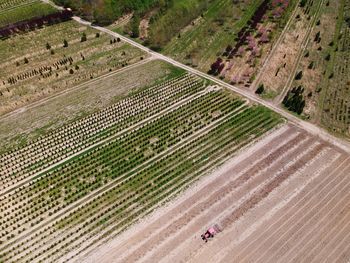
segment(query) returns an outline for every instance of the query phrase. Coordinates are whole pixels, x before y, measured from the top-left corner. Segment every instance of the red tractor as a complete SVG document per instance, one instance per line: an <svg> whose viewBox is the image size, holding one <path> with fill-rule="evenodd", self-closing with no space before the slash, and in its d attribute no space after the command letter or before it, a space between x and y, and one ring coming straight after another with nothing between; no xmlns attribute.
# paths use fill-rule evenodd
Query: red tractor
<svg viewBox="0 0 350 263"><path fill-rule="evenodd" d="M221 232L221 231L220 227L216 224L212 226L213 227L208 228L206 232L205 233L201 235L201 238L206 242L209 240L207 239L213 238L217 233Z"/></svg>

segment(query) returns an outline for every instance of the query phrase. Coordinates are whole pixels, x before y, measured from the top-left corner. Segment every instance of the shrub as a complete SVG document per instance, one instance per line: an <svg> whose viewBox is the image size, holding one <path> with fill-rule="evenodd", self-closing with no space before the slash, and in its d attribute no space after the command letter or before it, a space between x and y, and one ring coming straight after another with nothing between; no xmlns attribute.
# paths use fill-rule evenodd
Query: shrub
<svg viewBox="0 0 350 263"><path fill-rule="evenodd" d="M25 57L24 59L24 63L27 64L29 63L28 59Z"/></svg>
<svg viewBox="0 0 350 263"><path fill-rule="evenodd" d="M46 49L49 50L51 49L51 47L49 43L47 41L46 45Z"/></svg>
<svg viewBox="0 0 350 263"><path fill-rule="evenodd" d="M81 42L83 42L87 41L87 38L85 32L84 32L81 38Z"/></svg>
<svg viewBox="0 0 350 263"><path fill-rule="evenodd" d="M303 75L302 71L300 71L296 74L295 79L296 80L300 80L301 79Z"/></svg>
<svg viewBox="0 0 350 263"><path fill-rule="evenodd" d="M287 94L284 99L282 103L287 109L300 115L302 113L305 106L305 101L303 95L304 89L300 86L297 88L294 87L291 91L290 90Z"/></svg>
<svg viewBox="0 0 350 263"><path fill-rule="evenodd" d="M68 43L66 39L64 39L63 43L63 47L68 47Z"/></svg>
<svg viewBox="0 0 350 263"><path fill-rule="evenodd" d="M312 60L310 64L309 63L308 69L313 69L314 65L314 62Z"/></svg>
<svg viewBox="0 0 350 263"><path fill-rule="evenodd" d="M261 83L255 92L256 94L261 95L264 91L264 85L262 84Z"/></svg>
<svg viewBox="0 0 350 263"><path fill-rule="evenodd" d="M95 36L97 38L101 37L100 36L100 33L98 31Z"/></svg>

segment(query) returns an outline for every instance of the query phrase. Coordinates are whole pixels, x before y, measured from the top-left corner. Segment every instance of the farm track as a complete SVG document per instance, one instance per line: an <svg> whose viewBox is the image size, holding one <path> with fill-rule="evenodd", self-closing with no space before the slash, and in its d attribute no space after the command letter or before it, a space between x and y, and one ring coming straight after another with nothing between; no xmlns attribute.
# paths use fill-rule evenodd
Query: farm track
<svg viewBox="0 0 350 263"><path fill-rule="evenodd" d="M272 102L266 101L255 94L252 91L248 90L241 89L217 78L185 65L173 59L152 50L128 38L110 30L103 27L97 26L92 26L91 23L84 20L79 17L73 17L74 20L83 25L90 26L95 29L102 31L115 37L118 37L122 40L134 46L139 48L158 59L163 60L173 65L181 68L187 71L204 78L210 80L219 85L229 89L238 94L254 102L264 106L276 112L284 117L289 121L294 124L308 132L316 136L318 136L322 139L333 144L338 147L347 152L350 153L350 142L334 137L336 136L331 135L323 129L306 121L304 121L292 114L286 111L278 105L276 105Z"/></svg>
<svg viewBox="0 0 350 263"><path fill-rule="evenodd" d="M349 156L341 150L318 139L289 124L288 127L275 132L264 139L266 144L262 144L246 158L232 163L216 173L215 177L192 190L188 190L180 199L163 210L156 212L147 219L122 234L119 239L113 240L85 255L82 259L78 257L77 262L92 262L98 258L102 262L109 262L118 258L117 262L195 262L212 261L229 262L247 262L252 260L256 262L309 262L317 258L319 263L323 257L316 257L322 251L328 255L335 249L339 258L349 250L348 220L349 216L349 193L350 179L347 175L350 171ZM206 245L199 237L206 227L218 222L224 230ZM310 261L303 261L306 257Z"/></svg>
<svg viewBox="0 0 350 263"><path fill-rule="evenodd" d="M292 125L288 125L264 139L266 143L255 149L242 163L236 163L221 174L213 173L217 178L194 194L192 189L186 196L183 207L178 206L157 218L167 223L160 224L150 220L151 228L146 223L142 226L136 225L129 230L137 233L123 239L125 243L122 250L120 243L114 245L114 251L123 251L123 257L117 258L123 262L152 262L156 261L173 262L202 262L209 252L224 262L228 262L245 250L244 242L257 235L263 238L263 243L269 246L258 244L240 257L244 259L259 259L262 263L286 259L292 261L290 254L296 257L306 257L311 260L324 259L315 257L315 253L326 250L341 262L346 262L349 240L348 230L349 206L347 189L350 183L346 175L350 173L349 166L343 164L350 160L343 151L312 135ZM84 197L28 231L24 232L1 248L8 247L20 242L25 237L34 236L34 231L38 232L45 227L61 219L65 213L73 211L79 206L83 207L89 201L113 188L118 180ZM317 179L322 178L330 179L330 174L335 175L329 183L333 188L326 185L322 193L315 193L317 199L307 206L290 205L304 193L302 189L314 184ZM259 208L270 203L271 218L266 218L248 235L232 235L236 230L237 224L243 224L242 230L249 229L250 225L244 226L245 221L259 213ZM312 125L303 122L274 106L266 104L270 107L307 130L339 145L343 142L333 138ZM218 221L225 231L208 244L202 244L198 233L202 232L204 228ZM294 212L279 223L283 230L277 227L268 232L269 223L286 207ZM228 238L228 232L236 240L241 239L230 244L230 249L220 254L227 243L221 241ZM203 129L181 142L190 141L207 129ZM289 197L283 201L277 197L281 191ZM147 165L168 152L156 156L142 165ZM110 253L101 260L115 260L116 254L112 257ZM283 223L294 217L290 228ZM206 74L194 71L194 73L211 80ZM246 96L254 101L262 104L257 97ZM156 53L150 53L156 58L166 60ZM311 253L299 248L312 247ZM324 200L328 209L324 209L322 203L319 199ZM181 63L169 62L186 69ZM300 222L301 218L307 221L304 227ZM304 255L294 253L297 247ZM232 254L238 246L242 246L236 254ZM345 142L342 148L348 151L348 146ZM148 236L144 235L150 229L154 230ZM279 240L283 246L277 246L275 240ZM302 187L298 188L294 181L301 183ZM225 83L225 88L236 89ZM76 242L79 252L81 243ZM314 174L313 179L308 178L309 174ZM88 254L91 258L101 257ZM284 235L285 231L289 231L290 235ZM321 235L320 229L326 233ZM222 83L215 79L215 83ZM161 209L155 213L162 213ZM168 149L172 152L175 148Z"/></svg>

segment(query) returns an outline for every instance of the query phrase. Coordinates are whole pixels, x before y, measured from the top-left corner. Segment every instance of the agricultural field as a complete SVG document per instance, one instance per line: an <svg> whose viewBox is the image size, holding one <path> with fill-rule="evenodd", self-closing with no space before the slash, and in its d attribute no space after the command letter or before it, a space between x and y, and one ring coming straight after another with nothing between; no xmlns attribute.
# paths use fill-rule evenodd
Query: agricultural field
<svg viewBox="0 0 350 263"><path fill-rule="evenodd" d="M65 262L150 262L280 262L350 262L350 141L333 135L350 135L349 63L350 59L350 0L106 0L92 1L70 0L0 0L0 263Z"/></svg>
<svg viewBox="0 0 350 263"><path fill-rule="evenodd" d="M25 109L13 112L0 118L0 155L13 149L25 146L40 137L48 134L53 131L61 128L77 120L99 111L114 104L123 97L138 90L167 80L183 74L183 70L173 67L166 63L158 60L143 60L142 63L138 63L131 67L127 67L81 84L71 89L28 106Z"/></svg>
<svg viewBox="0 0 350 263"><path fill-rule="evenodd" d="M135 14L126 15L110 27L120 33L127 33L153 48L183 63L207 72L211 69L211 65L219 58L225 60L220 69L220 76L230 82L237 74L243 80L241 72L235 72L240 69L239 65L246 63L252 52L248 51L248 44L254 40L254 59L249 59L256 64L260 57L266 54L274 40L278 36L297 1L275 1L271 2L259 0L233 1L224 0L202 1L190 0L192 1L179 1L164 11L160 9L154 9L142 16L135 23ZM247 70L252 70L251 62L247 62ZM178 17L185 17L179 21ZM138 26L132 26L137 22ZM250 36L252 39L249 43Z"/></svg>
<svg viewBox="0 0 350 263"><path fill-rule="evenodd" d="M348 262L350 255L349 245L350 239L350 194L349 190L350 180L350 156L339 149L291 125L286 125L271 133L254 145L250 147L209 176L196 184L164 208L151 214L148 218L132 227L118 237L79 257L75 262L162 262L323 262ZM214 224L218 224L223 230L205 244L199 235Z"/></svg>
<svg viewBox="0 0 350 263"><path fill-rule="evenodd" d="M48 4L42 2L38 0L2 0L0 3L0 28L18 22L34 18L38 18L44 16L57 12L57 10L53 7Z"/></svg>
<svg viewBox="0 0 350 263"><path fill-rule="evenodd" d="M79 84L122 68L147 58L147 54L142 51L106 34L79 24L74 21L68 21L21 34L15 35L0 42L0 115L4 114L39 100L71 88Z"/></svg>
<svg viewBox="0 0 350 263"><path fill-rule="evenodd" d="M327 66L326 72L323 77L323 81L319 86L321 91L320 102L320 121L322 125L326 127L329 131L349 137L350 135L350 71L350 1L345 1L345 0L340 2L338 18L336 25L334 39L329 42L332 44L329 51L325 57L327 59L329 55L330 62Z"/></svg>
<svg viewBox="0 0 350 263"><path fill-rule="evenodd" d="M302 75L300 79L293 79L291 86L293 88L301 86L304 89L303 94L303 98L305 102L305 106L303 110L303 115L312 120L317 119L318 110L317 103L320 99L320 94L322 90L322 81L329 62L328 54L334 45L333 40L335 36L334 30L329 30L330 28L335 29L335 25L337 24L337 17L342 5L342 1L327 1L321 10L320 15L312 32L311 33L304 53L297 68L297 72L302 72Z"/></svg>
<svg viewBox="0 0 350 263"><path fill-rule="evenodd" d="M307 53L306 48L311 38L312 33L315 27L317 27L321 11L325 8L326 1L301 1L297 6L285 28L285 30L258 74L254 83L254 87L263 86L264 90L261 95L267 99L272 100L277 104L281 103L291 88L292 83L294 79L298 80L302 77L297 70L301 59Z"/></svg>
<svg viewBox="0 0 350 263"><path fill-rule="evenodd" d="M164 202L219 165L258 138L283 122L280 116L261 106L253 105L220 87L187 73L183 73L149 87L138 89L110 106L51 132L24 146L1 155L1 197L0 201L1 217L0 260L11 262L56 261L71 251L70 259L81 253L81 243L90 242L82 248L86 249L96 243L119 233Z"/></svg>

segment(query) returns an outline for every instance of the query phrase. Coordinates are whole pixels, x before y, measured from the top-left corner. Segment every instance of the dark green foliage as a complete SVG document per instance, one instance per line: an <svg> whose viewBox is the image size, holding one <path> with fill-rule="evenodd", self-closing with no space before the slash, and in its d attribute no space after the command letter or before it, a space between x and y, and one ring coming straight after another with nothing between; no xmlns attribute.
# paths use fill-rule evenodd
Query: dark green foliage
<svg viewBox="0 0 350 263"><path fill-rule="evenodd" d="M49 43L46 43L46 49L49 50L51 49L51 47Z"/></svg>
<svg viewBox="0 0 350 263"><path fill-rule="evenodd" d="M97 38L101 37L100 36L100 33L98 31L95 36Z"/></svg>
<svg viewBox="0 0 350 263"><path fill-rule="evenodd" d="M318 31L315 36L314 41L318 43L319 43L320 39L320 31Z"/></svg>
<svg viewBox="0 0 350 263"><path fill-rule="evenodd" d="M262 84L260 84L256 91L255 92L255 93L260 95L261 94L264 92L264 85Z"/></svg>
<svg viewBox="0 0 350 263"><path fill-rule="evenodd" d="M314 65L314 62L312 60L310 64L309 63L308 69L313 69Z"/></svg>
<svg viewBox="0 0 350 263"><path fill-rule="evenodd" d="M81 38L81 42L83 42L87 41L87 38L85 33L84 32Z"/></svg>
<svg viewBox="0 0 350 263"><path fill-rule="evenodd" d="M159 12L151 19L150 23L149 38L152 46L162 47L168 43L172 38L177 37L182 29L189 24L196 18L202 14L208 7L209 0L190 0L192 1L184 0L171 0L166 3L168 3L167 8Z"/></svg>
<svg viewBox="0 0 350 263"><path fill-rule="evenodd" d="M326 61L329 61L331 57L330 54L327 54L325 58Z"/></svg>
<svg viewBox="0 0 350 263"><path fill-rule="evenodd" d="M63 43L63 47L68 47L68 43L67 40L64 39Z"/></svg>
<svg viewBox="0 0 350 263"><path fill-rule="evenodd" d="M134 15L132 19L131 26L131 37L136 38L140 37L139 36L139 32L140 18L138 15Z"/></svg>
<svg viewBox="0 0 350 263"><path fill-rule="evenodd" d="M300 71L296 74L295 79L296 80L300 80L301 79L303 75L302 71Z"/></svg>
<svg viewBox="0 0 350 263"><path fill-rule="evenodd" d="M305 6L307 2L307 0L301 0L299 5L301 6L299 7L305 7Z"/></svg>
<svg viewBox="0 0 350 263"><path fill-rule="evenodd" d="M305 101L303 96L304 88L303 89L300 85L298 88L294 87L291 91L288 92L283 101L283 104L287 109L300 115L302 113L305 106Z"/></svg>
<svg viewBox="0 0 350 263"><path fill-rule="evenodd" d="M152 8L157 7L162 7L172 0L107 0L91 1L69 0L54 0L55 4L61 5L72 8L74 12L88 20L93 21L98 24L106 25L111 23L120 17L124 14L132 11L136 14L142 14L148 11Z"/></svg>

